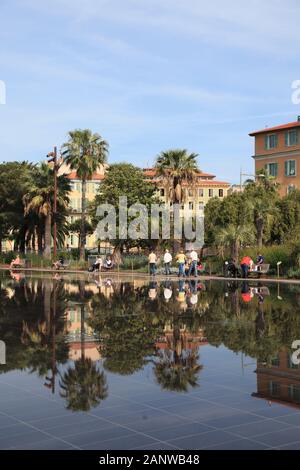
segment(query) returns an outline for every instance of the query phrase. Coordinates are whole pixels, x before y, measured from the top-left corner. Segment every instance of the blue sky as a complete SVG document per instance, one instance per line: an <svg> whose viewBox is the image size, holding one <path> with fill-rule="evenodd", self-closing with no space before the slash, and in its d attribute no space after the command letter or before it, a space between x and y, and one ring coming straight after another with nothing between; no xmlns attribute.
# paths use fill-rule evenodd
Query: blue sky
<svg viewBox="0 0 300 470"><path fill-rule="evenodd" d="M245 2L233 0L82 0L0 0L0 79L6 82L7 105L0 105L0 160L41 160L54 144L59 145L65 141L68 130L87 127L100 133L110 144L110 162L127 160L142 166L150 166L158 153L169 148L184 147L199 154L200 169L216 174L219 179L238 183L240 168L249 173L253 173L253 142L247 133L257 129L295 120L300 110L291 100L291 82L300 78L299 58L300 54L300 4L298 0L252 0Z"/></svg>

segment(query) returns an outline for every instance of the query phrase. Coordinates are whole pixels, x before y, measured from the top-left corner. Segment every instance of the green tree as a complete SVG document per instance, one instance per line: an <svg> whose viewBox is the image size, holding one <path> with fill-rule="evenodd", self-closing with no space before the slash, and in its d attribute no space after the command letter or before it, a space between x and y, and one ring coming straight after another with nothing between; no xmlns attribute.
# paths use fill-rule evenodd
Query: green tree
<svg viewBox="0 0 300 470"><path fill-rule="evenodd" d="M16 242L15 247L25 252L26 234L31 223L29 218L24 217L24 209L23 196L31 187L33 179L33 165L26 162L9 162L0 164L0 251L1 253L2 241L7 238L13 238Z"/></svg>
<svg viewBox="0 0 300 470"><path fill-rule="evenodd" d="M68 228L69 232L77 234L78 238L78 247L80 250L81 242L81 234L82 224L80 219L76 219L75 221L69 224ZM86 221L85 222L85 227L84 232L85 230L85 235L93 234L94 232L94 228L90 222Z"/></svg>
<svg viewBox="0 0 300 470"><path fill-rule="evenodd" d="M270 217L275 213L275 204L278 197L277 185L273 178L267 176L265 172L260 172L257 176L255 182L250 182L245 189L245 196L252 206L254 222L256 229L257 246L260 250L263 245L263 240L265 228L270 222Z"/></svg>
<svg viewBox="0 0 300 470"><path fill-rule="evenodd" d="M129 224L135 217L128 214L128 208L137 202L146 206L150 214L151 203L155 202L154 193L155 195L155 189L153 185L145 181L144 175L141 169L131 164L125 163L118 163L110 166L107 171L105 180L103 182L99 193L90 207L90 212L95 225L98 220L95 214L97 207L101 204L110 204L115 208L116 212L117 225L119 228L117 232L117 238L109 241L115 246L114 257L116 260L122 253L124 247L129 248L135 246L141 246L149 242L141 239L135 240L123 237L121 227L119 227L119 198L126 196L127 200L127 219Z"/></svg>
<svg viewBox="0 0 300 470"><path fill-rule="evenodd" d="M53 170L47 164L43 163L38 167L36 168L34 182L32 187L28 193L24 195L23 199L25 207L25 215L36 214L39 220L37 227L39 252L42 248L42 239L44 233L44 257L51 257L51 234L53 218L54 184L53 183L54 179ZM57 205L60 216L64 215L62 222L66 225L66 216L69 199L68 194L70 190L69 182L65 176L61 174L58 178Z"/></svg>
<svg viewBox="0 0 300 470"><path fill-rule="evenodd" d="M86 214L86 189L87 181L91 179L98 167L106 162L108 153L108 144L98 133L93 133L88 129L83 130L78 129L69 132L69 141L63 144L63 157L66 164L70 166L71 169L75 170L82 183L81 214L80 259L84 261L85 255L85 250L86 236L85 232Z"/></svg>

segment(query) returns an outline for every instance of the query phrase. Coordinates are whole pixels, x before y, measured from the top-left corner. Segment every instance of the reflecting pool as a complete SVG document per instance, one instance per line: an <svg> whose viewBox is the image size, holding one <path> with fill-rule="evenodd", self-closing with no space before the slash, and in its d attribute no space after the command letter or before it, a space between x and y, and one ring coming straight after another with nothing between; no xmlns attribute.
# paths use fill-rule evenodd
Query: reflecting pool
<svg viewBox="0 0 300 470"><path fill-rule="evenodd" d="M300 449L300 373L294 341L300 340L300 285L231 282L215 281L155 281L99 277L73 278L63 274L52 277L33 277L20 274L7 275L0 272L0 449L260 449Z"/></svg>

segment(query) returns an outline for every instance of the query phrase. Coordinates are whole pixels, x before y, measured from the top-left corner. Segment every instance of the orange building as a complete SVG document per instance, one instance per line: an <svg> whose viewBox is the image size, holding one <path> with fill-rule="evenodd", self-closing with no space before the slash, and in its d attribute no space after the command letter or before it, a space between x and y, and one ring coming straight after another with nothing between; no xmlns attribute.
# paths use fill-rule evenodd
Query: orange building
<svg viewBox="0 0 300 470"><path fill-rule="evenodd" d="M255 172L265 169L268 175L274 177L280 185L279 191L281 196L288 194L292 190L300 187L300 115L297 121L253 132L248 135L255 138L255 153L253 157L255 161Z"/></svg>

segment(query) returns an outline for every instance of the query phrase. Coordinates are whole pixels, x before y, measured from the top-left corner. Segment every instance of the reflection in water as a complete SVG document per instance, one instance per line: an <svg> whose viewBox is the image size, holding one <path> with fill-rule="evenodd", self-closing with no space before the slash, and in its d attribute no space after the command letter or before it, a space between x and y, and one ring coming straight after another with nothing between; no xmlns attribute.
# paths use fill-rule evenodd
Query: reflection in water
<svg viewBox="0 0 300 470"><path fill-rule="evenodd" d="M178 392L187 392L201 385L201 348L208 344L218 347L224 344L229 350L257 359L257 390L254 395L271 401L278 400L295 404L300 403L299 368L290 362L291 346L295 339L300 339L300 290L298 286L283 286L280 291L275 285L267 287L253 281L242 283L231 281L226 283L209 281L204 283L198 281L158 282L119 282L108 279L90 282L69 279L63 275L49 279L18 276L11 278L0 276L0 339L6 342L7 364L0 367L0 373L6 373L12 370L26 370L42 378L42 382L52 393L56 393L65 400L65 406L72 411L82 410L86 411L101 404L109 395L109 374L129 376L141 370L147 365L151 368L153 382L163 390Z"/></svg>

